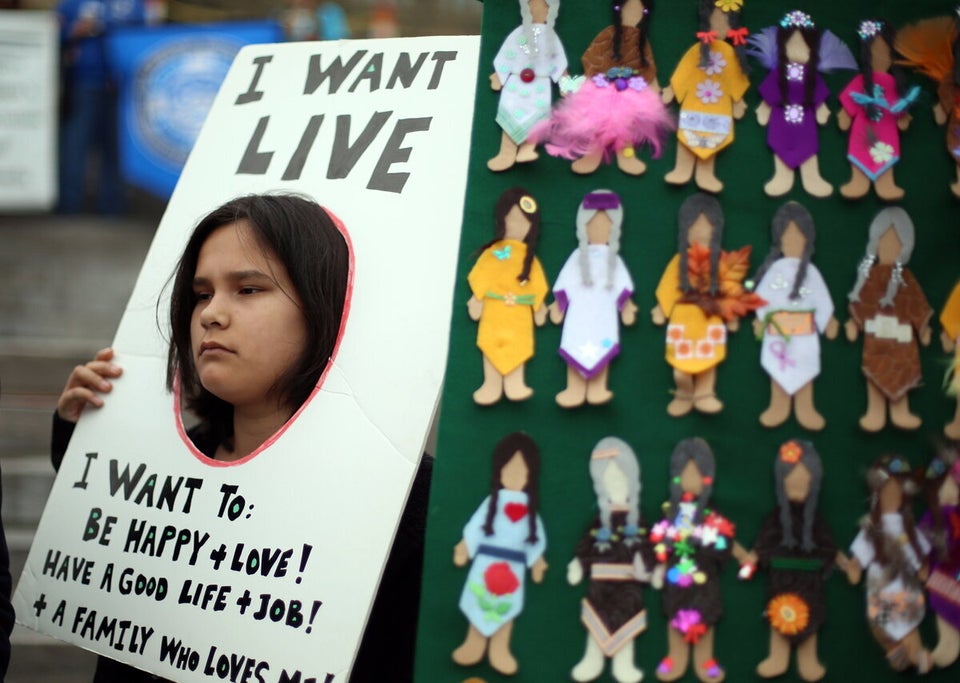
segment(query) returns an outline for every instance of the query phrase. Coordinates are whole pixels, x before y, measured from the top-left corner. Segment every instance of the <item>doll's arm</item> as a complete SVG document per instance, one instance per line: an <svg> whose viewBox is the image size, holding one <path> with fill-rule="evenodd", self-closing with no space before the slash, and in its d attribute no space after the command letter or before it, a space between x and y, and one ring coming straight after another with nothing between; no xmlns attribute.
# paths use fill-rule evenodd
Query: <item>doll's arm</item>
<svg viewBox="0 0 960 683"><path fill-rule="evenodd" d="M741 565L748 563L751 553L744 548L738 541L734 540L732 546L731 550L734 557Z"/></svg>
<svg viewBox="0 0 960 683"><path fill-rule="evenodd" d="M860 329L859 324L854 318L849 318L844 325L845 334L849 342L854 342L858 339Z"/></svg>
<svg viewBox="0 0 960 683"><path fill-rule="evenodd" d="M924 563L919 569L917 573L917 577L922 583L926 583L929 577L930 566L928 562L924 562Z"/></svg>
<svg viewBox="0 0 960 683"><path fill-rule="evenodd" d="M627 299L622 306L620 313L623 324L629 326L634 324L636 320L636 315L638 308L632 299Z"/></svg>
<svg viewBox="0 0 960 683"><path fill-rule="evenodd" d="M664 105L669 105L675 99L675 94L672 85L667 85L661 92L661 99Z"/></svg>
<svg viewBox="0 0 960 683"><path fill-rule="evenodd" d="M548 308L546 305L542 305L534 311L534 321L537 326L543 326L546 322L548 314Z"/></svg>
<svg viewBox="0 0 960 683"><path fill-rule="evenodd" d="M835 316L831 316L825 329L824 333L827 339L832 340L836 339L839 333L839 322Z"/></svg>
<svg viewBox="0 0 960 683"><path fill-rule="evenodd" d="M765 102L761 102L756 109L756 115L759 125L766 126L769 122L771 110L770 106Z"/></svg>
<svg viewBox="0 0 960 683"><path fill-rule="evenodd" d="M937 103L933 108L933 113L935 121L939 125L944 125L947 120L947 116L945 111L941 104Z"/></svg>
<svg viewBox="0 0 960 683"><path fill-rule="evenodd" d="M550 304L548 308L550 321L555 324L561 324L565 316L565 312L561 308L558 302L556 301Z"/></svg>
<svg viewBox="0 0 960 683"><path fill-rule="evenodd" d="M763 330L763 321L759 317L755 317L752 323L752 329L755 337L760 338L762 334Z"/></svg>
<svg viewBox="0 0 960 683"><path fill-rule="evenodd" d="M932 329L928 321L919 331L918 335L920 342L923 346L929 346L932 336Z"/></svg>
<svg viewBox="0 0 960 683"><path fill-rule="evenodd" d="M739 328L740 323L738 318L734 318L726 322L726 326L729 331L735 333Z"/></svg>
<svg viewBox="0 0 960 683"><path fill-rule="evenodd" d="M531 577L535 583L540 583L543 581L544 575L548 567L547 563L541 555L531 568Z"/></svg>
<svg viewBox="0 0 960 683"><path fill-rule="evenodd" d="M656 325L660 326L666 324L666 317L663 310L658 303L651 311L651 316L652 322Z"/></svg>
<svg viewBox="0 0 960 683"><path fill-rule="evenodd" d="M652 573L650 583L652 587L658 590L662 588L664 579L666 572L666 563L658 563Z"/></svg>
<svg viewBox="0 0 960 683"><path fill-rule="evenodd" d="M498 73L494 72L489 77L491 89L495 91L500 91L503 85Z"/></svg>
<svg viewBox="0 0 960 683"><path fill-rule="evenodd" d="M829 119L831 112L826 103L822 103L816 110L816 117L817 121L821 126L826 125Z"/></svg>
<svg viewBox="0 0 960 683"><path fill-rule="evenodd" d="M740 99L733 103L732 112L733 117L738 120L743 118L747 110L747 105L744 99Z"/></svg>
<svg viewBox="0 0 960 683"><path fill-rule="evenodd" d="M571 585L577 585L583 580L583 567L581 561L575 557L570 562L567 567L567 582Z"/></svg>
<svg viewBox="0 0 960 683"><path fill-rule="evenodd" d="M941 331L940 339L942 347L944 352L948 353L952 353L956 348L956 340L948 334L946 330Z"/></svg>
<svg viewBox="0 0 960 683"><path fill-rule="evenodd" d="M469 553L466 540L461 540L454 548L453 561L456 566L461 567L465 566L469 560Z"/></svg>
<svg viewBox="0 0 960 683"><path fill-rule="evenodd" d="M848 131L851 125L852 120L848 112L844 108L840 108L837 114L837 120L838 126L841 131Z"/></svg>
<svg viewBox="0 0 960 683"><path fill-rule="evenodd" d="M900 131L906 131L909 127L912 121L912 116L909 112L904 112L897 120L897 126Z"/></svg>
<svg viewBox="0 0 960 683"><path fill-rule="evenodd" d="M835 557L835 564L845 573L847 573L852 559L840 550L837 550Z"/></svg>
<svg viewBox="0 0 960 683"><path fill-rule="evenodd" d="M862 576L863 568L859 561L854 557L848 560L844 569L847 576L848 581L851 585L855 585L859 583Z"/></svg>
<svg viewBox="0 0 960 683"><path fill-rule="evenodd" d="M482 300L479 299L475 296L471 296L467 303L468 314L471 319L475 321L479 320L482 314L484 304Z"/></svg>

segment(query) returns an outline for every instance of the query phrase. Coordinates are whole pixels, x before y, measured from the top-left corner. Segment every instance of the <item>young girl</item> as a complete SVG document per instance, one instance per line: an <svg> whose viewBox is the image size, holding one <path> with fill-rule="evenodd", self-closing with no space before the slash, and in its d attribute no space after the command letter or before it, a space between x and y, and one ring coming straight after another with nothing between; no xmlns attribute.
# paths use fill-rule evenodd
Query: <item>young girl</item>
<svg viewBox="0 0 960 683"><path fill-rule="evenodd" d="M923 588L929 569L926 558L931 549L927 539L916 529L912 509L916 487L909 464L903 457L887 455L877 460L867 472L867 481L871 495L869 512L861 522L861 529L850 548L852 558L846 569L849 582L856 585L866 569L867 619L874 637L883 648L888 662L893 669L901 671L912 665L922 674L930 670L932 663L929 651L924 648L919 631L925 612Z"/></svg>
<svg viewBox="0 0 960 683"><path fill-rule="evenodd" d="M524 601L524 578L528 567L535 583L540 583L547 568L543 555L546 547L546 535L538 512L540 457L538 445L527 434L516 432L505 436L494 448L489 496L482 502L464 528L462 539L454 548L453 563L461 567L473 560L458 605L470 623L465 641L452 653L453 661L463 666L477 664L486 653L491 666L502 675L513 675L519 667L509 648L514 619L522 612Z"/></svg>
<svg viewBox="0 0 960 683"><path fill-rule="evenodd" d="M549 291L545 274L535 254L540 228L540 212L536 201L524 188L510 188L501 195L495 209L495 238L481 249L481 254L468 276L472 296L467 303L469 317L479 322L477 344L483 355L483 383L473 394L474 401L482 406L498 402L503 395L514 401L528 399L533 392L524 381L524 365L534 354L534 323L539 326L546 322L547 310L544 301Z"/></svg>
<svg viewBox="0 0 960 683"><path fill-rule="evenodd" d="M816 229L812 217L805 207L795 202L789 202L776 211L771 226L771 249L755 276L758 283L754 291L768 303L756 310L754 330L757 337L762 339L761 364L771 378L771 396L769 408L760 415L761 425L775 427L786 421L794 407L798 423L807 429L818 430L825 426L825 420L813 405L813 381L820 372L820 333L831 339L836 337L839 329L829 291L818 269L811 263L816 237Z"/></svg>
<svg viewBox="0 0 960 683"><path fill-rule="evenodd" d="M568 408L581 405L585 402L596 405L606 403L614 397L608 386L609 363L619 354L619 319L626 325L632 325L635 320L637 307L632 300L633 282L619 254L623 209L619 196L610 190L597 190L586 195L580 205L576 218L579 248L569 256L553 286L555 299L549 308L551 321L564 324L559 353L567 363L567 387L555 397L559 406Z"/></svg>
<svg viewBox="0 0 960 683"><path fill-rule="evenodd" d="M880 211L871 223L866 253L858 268L857 281L848 296L850 317L844 325L848 341L855 341L860 333L864 334L862 370L867 379L867 411L860 420L860 427L866 431L879 431L885 425L888 404L891 422L900 429L915 429L921 425L921 418L910 412L907 393L921 383L922 377L918 343L928 346L931 336L930 319L933 312L916 278L905 266L909 261L914 245L914 225L906 211L899 207L889 207Z"/></svg>
<svg viewBox="0 0 960 683"><path fill-rule="evenodd" d="M167 375L170 390L179 383L182 405L201 420L187 435L204 456L219 461L240 461L254 453L292 417L316 387L336 347L350 275L350 251L337 223L324 209L310 200L290 195L252 195L231 200L202 219L190 237L173 278ZM424 523L429 462L417 478L353 672L354 680L369 680L370 668L392 659L382 655L386 646L400 659L383 672L408 669L412 677L413 634L404 629L401 644L393 642L400 634L383 625L395 609L414 615L418 599L404 592L418 593L423 536L416 531L417 518ZM54 422L52 458L58 468L77 420L87 405L99 407L122 372L111 349L104 349L92 361L73 370L58 401ZM151 676L103 657L99 658L95 682L154 680Z"/></svg>

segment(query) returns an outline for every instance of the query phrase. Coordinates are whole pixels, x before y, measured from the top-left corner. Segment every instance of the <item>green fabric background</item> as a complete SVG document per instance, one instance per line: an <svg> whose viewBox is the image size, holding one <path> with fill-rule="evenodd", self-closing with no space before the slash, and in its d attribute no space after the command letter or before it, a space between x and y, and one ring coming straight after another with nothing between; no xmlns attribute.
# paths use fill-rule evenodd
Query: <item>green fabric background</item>
<svg viewBox="0 0 960 683"><path fill-rule="evenodd" d="M793 421L769 431L756 420L769 400L769 380L759 364L759 344L751 335L749 321L728 342L728 358L718 372L718 394L727 406L720 415L669 418L665 411L673 383L664 355L664 330L649 321L657 281L675 250L677 207L697 188L667 186L662 176L674 166L676 140L672 137L661 159L648 160L647 174L635 179L607 165L591 176L575 176L566 161L547 156L497 175L486 170L485 161L496 153L501 132L494 120L498 97L487 84L494 56L505 36L520 22L517 0L486 0L469 176L436 465L428 521L427 552L419 626L416 679L423 683L459 681L475 675L488 681L505 680L484 663L466 670L453 664L449 655L466 634L467 622L456 606L468 570L453 566L451 553L465 523L488 492L493 444L512 430L528 431L542 449L541 512L547 530L549 571L543 584L528 582L527 605L515 624L511 645L521 667L514 681L564 681L583 652L586 635L578 617L584 586L569 587L564 576L577 540L594 515L595 503L587 467L590 450L603 435L618 435L634 447L642 466L642 510L646 520L655 520L668 491L668 455L681 437L706 437L718 459L713 505L737 524L737 538L750 548L762 519L775 505L771 471L778 446L791 437L812 438L826 467L820 505L841 548L850 545L867 502L864 474L869 462L884 452L899 452L916 465L925 464L954 405L939 389L949 356L940 350L936 325L933 344L922 352L924 385L910 394L911 405L925 420L915 434L887 428L875 436L862 433L856 424L866 405L859 343L823 342L823 371L815 386L816 403L829 424L821 434L808 434ZM529 401L480 408L470 398L481 381L481 356L475 345L477 326L466 316L467 276L480 246L493 237L493 207L501 191L516 184L528 188L541 204L543 221L538 255L551 282L576 244L574 221L577 205L587 191L609 187L620 194L626 207L621 254L635 281L638 323L622 330L622 351L611 368L612 404L569 411L557 408L553 397L565 385L565 365L557 354L561 327L549 324L536 332L537 355L527 365L527 380L536 393ZM931 112L936 96L931 83L917 76L924 89L912 126L903 136L903 158L894 171L917 229L916 248L910 265L938 314L958 274L958 204L947 189L955 171ZM719 197L726 214L725 249L753 245L752 272L768 250L770 218L786 198L770 199L761 192L774 164L753 111L759 99L754 89L765 73L755 66L747 99L751 110L736 126L736 142L718 156L717 174L727 185ZM872 194L857 202L809 197L799 188L799 179L789 197L804 203L813 214L819 231L815 261L831 290L841 323L847 318L846 297L865 246L868 224L882 205ZM865 623L863 586L851 587L836 573L827 586L828 620L821 632L819 650L830 680L895 680ZM789 9L806 9L820 26L833 30L858 54L856 27L860 19L878 16L897 23L950 12L953 4L939 0L887 1L747 0L743 20L752 31L773 24ZM716 655L732 681L757 679L754 666L767 655L768 627L762 617L765 576L739 583L732 563L723 576L725 615L716 630ZM695 39L696 1L659 0L650 35L662 84ZM581 72L579 58L595 34L609 23L608 3L602 0L564 0L556 25L574 74ZM827 75L834 115L821 133L820 167L825 178L837 186L849 180L845 135L836 128L837 94L855 73ZM636 660L651 681L666 650L666 628L657 592L647 591L649 628L636 642ZM960 664L927 677L930 681L956 680ZM929 613L922 629L929 647L936 643L933 619ZM793 663L785 680L798 680Z"/></svg>

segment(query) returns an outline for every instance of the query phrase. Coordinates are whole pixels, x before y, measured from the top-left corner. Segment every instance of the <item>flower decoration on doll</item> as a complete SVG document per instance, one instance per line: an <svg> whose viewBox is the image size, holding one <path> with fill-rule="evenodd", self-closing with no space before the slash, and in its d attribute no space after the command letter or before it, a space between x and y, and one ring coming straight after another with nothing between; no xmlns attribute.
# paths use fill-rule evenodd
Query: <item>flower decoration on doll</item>
<svg viewBox="0 0 960 683"><path fill-rule="evenodd" d="M784 462L790 464L796 464L802 456L802 449L796 442L791 440L785 443L780 447L779 452L780 459Z"/></svg>

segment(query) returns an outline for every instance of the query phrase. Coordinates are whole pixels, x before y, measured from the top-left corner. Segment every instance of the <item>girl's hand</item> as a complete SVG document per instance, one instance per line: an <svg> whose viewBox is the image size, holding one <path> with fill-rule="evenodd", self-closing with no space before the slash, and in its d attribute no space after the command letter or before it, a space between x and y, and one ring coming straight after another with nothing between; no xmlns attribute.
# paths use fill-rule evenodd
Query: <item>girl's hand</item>
<svg viewBox="0 0 960 683"><path fill-rule="evenodd" d="M77 422L85 406L89 404L98 408L104 406L104 401L99 394L111 392L113 384L108 378L119 378L122 373L122 368L112 362L114 355L113 348L106 348L98 351L93 360L83 365L76 366L71 373L57 403L57 413L61 419L73 423Z"/></svg>

